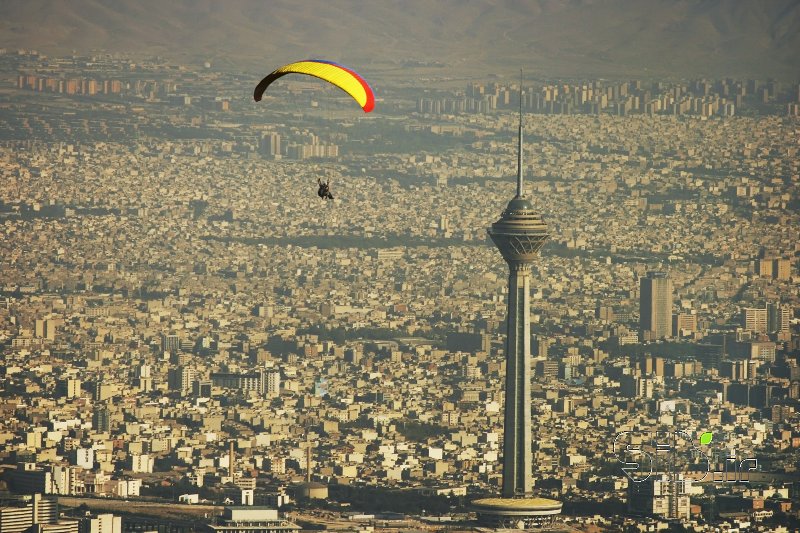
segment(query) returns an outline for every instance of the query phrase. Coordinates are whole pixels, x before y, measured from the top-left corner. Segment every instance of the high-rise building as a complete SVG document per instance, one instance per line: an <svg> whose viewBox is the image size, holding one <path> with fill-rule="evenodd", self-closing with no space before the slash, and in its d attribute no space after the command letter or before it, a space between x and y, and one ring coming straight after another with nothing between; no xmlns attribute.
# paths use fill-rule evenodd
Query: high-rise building
<svg viewBox="0 0 800 533"><path fill-rule="evenodd" d="M6 473L9 487L13 493L22 494L51 493L53 484L52 477L52 473L48 470L37 468L35 463L18 463L17 468ZM5 531L5 529L0 529L0 531Z"/></svg>
<svg viewBox="0 0 800 533"><path fill-rule="evenodd" d="M134 369L133 386L142 392L150 392L153 388L153 379L151 375L151 369L150 365L142 364Z"/></svg>
<svg viewBox="0 0 800 533"><path fill-rule="evenodd" d="M792 310L791 307L774 303L768 303L766 308L767 314L767 333L776 333L785 332L790 330L790 322L792 314Z"/></svg>
<svg viewBox="0 0 800 533"><path fill-rule="evenodd" d="M776 357L776 343L769 341L751 341L745 344L745 355L751 360L758 360L770 363L775 361Z"/></svg>
<svg viewBox="0 0 800 533"><path fill-rule="evenodd" d="M211 384L215 387L245 391L254 391L264 395L268 386L270 377L268 372L263 369L259 370L246 373L228 373L216 372L211 374ZM275 376L271 376L274 384ZM281 385L278 380L278 387Z"/></svg>
<svg viewBox="0 0 800 533"><path fill-rule="evenodd" d="M595 313L595 317L602 321L607 322L613 322L615 319L613 307L606 305L601 305L596 308Z"/></svg>
<svg viewBox="0 0 800 533"><path fill-rule="evenodd" d="M646 357L639 362L639 368L642 374L646 376L654 375L659 376L665 376L665 362L663 358L659 357Z"/></svg>
<svg viewBox="0 0 800 533"><path fill-rule="evenodd" d="M129 468L132 472L139 473L152 473L154 465L154 457L152 457L148 454L131 454L129 458Z"/></svg>
<svg viewBox="0 0 800 533"><path fill-rule="evenodd" d="M791 260L786 258L766 257L757 260L755 265L757 274L762 277L774 278L780 280L789 280L791 276Z"/></svg>
<svg viewBox="0 0 800 533"><path fill-rule="evenodd" d="M192 391L192 384L196 378L196 370L191 367L181 365L173 369L170 369L168 375L168 384L171 390L176 390L182 393L188 393Z"/></svg>
<svg viewBox="0 0 800 533"><path fill-rule="evenodd" d="M748 379L749 371L749 366L747 360L738 359L736 360L721 361L719 368L719 375L730 379L733 381L743 381Z"/></svg>
<svg viewBox="0 0 800 533"><path fill-rule="evenodd" d="M270 396L280 394L281 376L280 371L269 371L264 373L262 380L263 393Z"/></svg>
<svg viewBox="0 0 800 533"><path fill-rule="evenodd" d="M756 333L767 333L768 323L768 316L767 309L755 308L744 308L742 311L742 325L745 330Z"/></svg>
<svg viewBox="0 0 800 533"><path fill-rule="evenodd" d="M195 380L192 384L192 395L207 398L212 397L212 388L213 388L211 380Z"/></svg>
<svg viewBox="0 0 800 533"><path fill-rule="evenodd" d="M764 277L773 277L774 258L763 258L756 261L756 271L759 276Z"/></svg>
<svg viewBox="0 0 800 533"><path fill-rule="evenodd" d="M29 498L20 500L13 505L4 506L0 507L0 530L4 533L10 533L45 530L46 526L59 525L58 531L73 532L78 533L78 521L70 520L59 521L58 502L57 496L44 496L40 494L34 494Z"/></svg>
<svg viewBox="0 0 800 533"><path fill-rule="evenodd" d="M538 335L533 337L532 356L537 360L542 360L547 359L549 346L550 346L550 339Z"/></svg>
<svg viewBox="0 0 800 533"><path fill-rule="evenodd" d="M681 518L689 519L690 515L690 496L692 481L684 478L682 474L675 473L650 475L648 479L637 482L628 482L628 511L633 514L638 514L676 519Z"/></svg>
<svg viewBox="0 0 800 533"><path fill-rule="evenodd" d="M775 259L773 269L773 275L776 279L781 280L789 280L791 276L791 260L783 258L778 258L780 259Z"/></svg>
<svg viewBox="0 0 800 533"><path fill-rule="evenodd" d="M670 337L672 332L672 282L667 273L663 272L649 271L646 277L640 278L640 328L643 340L656 340Z"/></svg>
<svg viewBox="0 0 800 533"><path fill-rule="evenodd" d="M281 155L281 138L279 134L275 132L269 132L262 137L261 146L263 152L268 155L273 157Z"/></svg>
<svg viewBox="0 0 800 533"><path fill-rule="evenodd" d="M95 401L104 401L109 399L119 394L119 389L117 384L111 383L104 383L99 380L94 383L94 392L93 397Z"/></svg>
<svg viewBox="0 0 800 533"><path fill-rule="evenodd" d="M92 418L92 425L94 430L98 432L105 432L110 431L111 427L111 421L109 409L104 406L95 409Z"/></svg>
<svg viewBox="0 0 800 533"><path fill-rule="evenodd" d="M673 336L678 337L683 337L688 335L697 331L698 327L697 322L697 315L689 313L679 313L673 316Z"/></svg>
<svg viewBox="0 0 800 533"><path fill-rule="evenodd" d="M558 374L558 362L550 360L540 360L536 362L536 376L541 377L548 381L552 380L556 378Z"/></svg>
<svg viewBox="0 0 800 533"><path fill-rule="evenodd" d="M531 269L540 249L549 236L547 226L524 193L523 180L523 133L521 103L518 136L518 163L516 196L509 202L500 219L488 229L488 233L509 266L507 329L505 350L506 366L502 498L482 498L473 502L479 522L494 527L518 526L520 522L527 526L551 519L561 511L561 502L533 496L532 462L531 373L530 293Z"/></svg>
<svg viewBox="0 0 800 533"><path fill-rule="evenodd" d="M176 335L172 334L168 335L162 334L161 337L161 351L164 352L170 352L168 353L177 352L181 347L181 339Z"/></svg>
<svg viewBox="0 0 800 533"><path fill-rule="evenodd" d="M654 391L654 379L630 375L623 375L620 381L621 385L621 395L628 398L652 398Z"/></svg>
<svg viewBox="0 0 800 533"><path fill-rule="evenodd" d="M49 340L54 340L57 326L57 321L53 319L37 319L35 322L35 336L38 338L43 338Z"/></svg>
<svg viewBox="0 0 800 533"><path fill-rule="evenodd" d="M81 393L81 380L73 378L66 378L57 382L57 394L61 397L69 399L79 397Z"/></svg>

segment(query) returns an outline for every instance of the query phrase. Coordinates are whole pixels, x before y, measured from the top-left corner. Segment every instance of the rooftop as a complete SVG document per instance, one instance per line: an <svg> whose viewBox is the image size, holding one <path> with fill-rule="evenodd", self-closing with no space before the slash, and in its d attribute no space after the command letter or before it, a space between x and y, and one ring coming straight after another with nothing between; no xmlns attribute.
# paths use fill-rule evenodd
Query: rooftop
<svg viewBox="0 0 800 533"><path fill-rule="evenodd" d="M472 502L472 506L476 508L480 511L494 511L498 512L509 511L515 512L524 511L546 511L561 510L562 502L545 498L534 497L530 498L497 498L489 498L479 499Z"/></svg>

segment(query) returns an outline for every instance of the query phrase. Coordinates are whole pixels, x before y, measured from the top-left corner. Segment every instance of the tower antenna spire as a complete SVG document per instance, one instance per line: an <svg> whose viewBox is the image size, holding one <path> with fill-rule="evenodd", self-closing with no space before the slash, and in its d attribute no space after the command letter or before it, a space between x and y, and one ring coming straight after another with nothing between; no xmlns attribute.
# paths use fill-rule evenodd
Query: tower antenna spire
<svg viewBox="0 0 800 533"><path fill-rule="evenodd" d="M520 70L519 120L518 135L518 160L517 183L517 188L516 197L520 198L523 197L523 172L522 168L523 162L523 126L522 115L523 75L522 68Z"/></svg>

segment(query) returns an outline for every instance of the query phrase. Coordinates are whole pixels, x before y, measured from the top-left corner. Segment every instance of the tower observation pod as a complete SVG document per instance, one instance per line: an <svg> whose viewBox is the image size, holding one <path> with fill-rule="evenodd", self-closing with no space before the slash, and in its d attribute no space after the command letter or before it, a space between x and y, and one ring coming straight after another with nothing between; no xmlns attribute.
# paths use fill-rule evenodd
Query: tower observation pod
<svg viewBox="0 0 800 533"><path fill-rule="evenodd" d="M505 355L506 359L502 497L477 500L472 503L480 523L492 527L534 527L550 521L561 512L561 502L533 497L532 460L531 441L532 437L531 418L530 297L531 269L540 249L549 237L548 226L534 209L524 190L523 161L522 85L520 85L520 103L518 143L517 195L510 201L500 217L487 231L509 268L507 330Z"/></svg>

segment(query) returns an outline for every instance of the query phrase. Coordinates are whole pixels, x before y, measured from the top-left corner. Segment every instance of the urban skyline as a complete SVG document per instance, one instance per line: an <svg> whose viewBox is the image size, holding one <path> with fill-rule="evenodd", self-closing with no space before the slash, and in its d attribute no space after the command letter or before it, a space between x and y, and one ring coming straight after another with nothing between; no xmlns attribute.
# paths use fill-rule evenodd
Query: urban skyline
<svg viewBox="0 0 800 533"><path fill-rule="evenodd" d="M568 2L558 8L537 3L478 2L463 13L439 14L448 4L420 8L418 27L407 35L424 48L429 39L453 40L424 57L400 40L392 46L396 61L375 46L373 62L327 32L379 21L378 12L397 27L381 32L385 39L411 19L379 0L343 24L343 2L260 6L283 22L248 54L294 39L298 19L317 31L307 42L325 42L330 56L358 70L376 93L370 114L319 79L285 76L253 103L253 87L289 44L252 71L223 50L246 36L262 12L227 40L218 33L250 3L240 0L206 28L221 40L213 56L198 34L166 55L128 44L140 21L159 15L156 28L171 24L185 4L130 6L130 27L105 51L89 44L104 39L86 29L85 40L59 34L65 7L58 4L41 23L53 28L52 40L75 43L73 51L31 45L0 48L0 531L298 531L303 529L485 531L500 528L575 531L788 531L800 529L800 98L798 80L772 78L746 66L750 49L766 71L794 61L781 53L794 12L779 0L758 7L732 2L724 15L714 1L698 12L691 2L667 12L649 3L650 18L623 50L602 39L586 49L583 37L547 61L498 59L512 42L523 52L529 41L518 30L571 17L589 40L624 2L582 5L598 24L589 27ZM712 44L757 14L773 29L765 48L751 45L765 27L755 21L740 43L721 54L702 44L703 57L649 61L648 43L663 40L662 25L685 29L688 41ZM110 32L119 19L113 3L91 3L71 19L75 29L93 21ZM21 27L33 19L29 6L12 2L0 8ZM629 35L631 21L639 20L639 4L618 15L616 41ZM209 14L201 4L169 38L194 27ZM474 69L451 52L462 47L477 64L486 59L493 69ZM511 12L514 24L487 41L487 32ZM330 182L335 200L319 201L317 179ZM689 37L707 22L721 23L704 41ZM481 28L454 34L458 20L481 19ZM359 43L366 50L381 22L361 32ZM738 56L744 75L720 73ZM18 29L0 31L0 44L18 38ZM662 48L679 56L691 42Z"/></svg>

